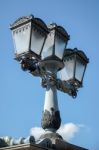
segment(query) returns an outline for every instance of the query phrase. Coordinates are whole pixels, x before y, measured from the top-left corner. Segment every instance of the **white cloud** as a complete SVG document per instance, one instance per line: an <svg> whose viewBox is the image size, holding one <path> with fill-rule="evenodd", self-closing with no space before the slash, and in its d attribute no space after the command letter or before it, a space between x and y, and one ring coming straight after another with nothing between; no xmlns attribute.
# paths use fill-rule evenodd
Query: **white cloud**
<svg viewBox="0 0 99 150"><path fill-rule="evenodd" d="M44 134L45 131L41 128L39 127L34 127L30 129L30 135L33 135L34 136L37 141L41 135Z"/></svg>
<svg viewBox="0 0 99 150"><path fill-rule="evenodd" d="M80 129L79 125L77 125L73 123L68 123L61 126L61 127L58 131L59 134L62 135L63 139L67 140L68 141L73 138L74 138L76 133L78 133Z"/></svg>
<svg viewBox="0 0 99 150"><path fill-rule="evenodd" d="M57 131L63 138L63 139L68 141L75 137L78 132L79 132L81 128L86 127L82 124L78 124L70 123L66 123L68 124L61 125L60 129ZM41 128L39 127L35 127L31 128L30 132L31 133L29 134L34 136L36 140L40 138L39 137L43 134L44 134L45 131Z"/></svg>

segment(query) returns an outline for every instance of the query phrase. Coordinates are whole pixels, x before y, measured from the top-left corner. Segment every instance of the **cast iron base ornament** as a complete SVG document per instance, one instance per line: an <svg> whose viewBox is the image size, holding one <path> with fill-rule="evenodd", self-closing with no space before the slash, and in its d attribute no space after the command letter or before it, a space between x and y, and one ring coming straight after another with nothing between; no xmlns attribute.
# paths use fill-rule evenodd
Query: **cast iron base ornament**
<svg viewBox="0 0 99 150"><path fill-rule="evenodd" d="M60 112L58 111L54 111L54 108L51 108L51 112L50 112L47 110L44 111L42 115L42 117L41 124L43 129L54 129L55 131L59 129L61 123Z"/></svg>

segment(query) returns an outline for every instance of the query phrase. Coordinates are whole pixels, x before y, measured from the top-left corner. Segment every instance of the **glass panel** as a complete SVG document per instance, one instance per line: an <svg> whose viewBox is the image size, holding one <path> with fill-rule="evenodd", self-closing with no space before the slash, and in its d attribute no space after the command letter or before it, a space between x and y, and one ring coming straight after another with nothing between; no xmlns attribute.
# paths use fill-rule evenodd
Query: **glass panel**
<svg viewBox="0 0 99 150"><path fill-rule="evenodd" d="M42 35L40 32L33 28L32 30L31 43L31 50L38 55L40 54L44 41L45 37L43 33Z"/></svg>
<svg viewBox="0 0 99 150"><path fill-rule="evenodd" d="M65 46L66 44L64 40L63 40L58 36L56 36L55 39L55 55L61 59L62 59L64 51Z"/></svg>
<svg viewBox="0 0 99 150"><path fill-rule="evenodd" d="M51 31L48 35L46 40L44 46L42 53L42 59L43 59L52 55L53 54L54 42L54 33L52 32Z"/></svg>
<svg viewBox="0 0 99 150"><path fill-rule="evenodd" d="M14 30L13 32L13 36L14 42L15 52L16 54L20 54L28 51L29 49L30 34L30 24L26 24L28 25L25 25L19 28Z"/></svg>
<svg viewBox="0 0 99 150"><path fill-rule="evenodd" d="M85 66L83 62L82 63L80 59L77 59L76 62L76 67L75 74L75 78L80 81L82 81L83 74L85 69Z"/></svg>
<svg viewBox="0 0 99 150"><path fill-rule="evenodd" d="M71 58L67 58L64 62L65 66L61 71L61 80L66 80L64 81L68 80L73 79L74 75L74 67L75 63L74 65L75 62L73 57L69 57Z"/></svg>

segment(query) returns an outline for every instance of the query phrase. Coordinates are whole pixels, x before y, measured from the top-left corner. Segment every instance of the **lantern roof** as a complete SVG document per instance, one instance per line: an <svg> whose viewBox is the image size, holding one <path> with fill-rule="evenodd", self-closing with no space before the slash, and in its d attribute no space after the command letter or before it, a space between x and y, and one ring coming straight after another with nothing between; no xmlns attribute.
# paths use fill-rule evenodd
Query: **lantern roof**
<svg viewBox="0 0 99 150"><path fill-rule="evenodd" d="M66 39L70 40L70 37L67 32L63 27L58 25L55 23L50 23L48 26L48 28L51 32L51 30L55 30L62 34Z"/></svg>
<svg viewBox="0 0 99 150"><path fill-rule="evenodd" d="M20 26L21 25L23 25L31 21L32 22L37 25L39 26L47 32L48 32L48 30L47 26L44 22L44 21L39 18L36 18L32 15L28 16L24 16L17 19L14 23L10 25L10 29L12 30Z"/></svg>
<svg viewBox="0 0 99 150"><path fill-rule="evenodd" d="M27 23L35 17L32 15L28 16L23 16L18 18L14 23L10 25L10 29L12 29L12 30L17 27L23 24Z"/></svg>
<svg viewBox="0 0 99 150"><path fill-rule="evenodd" d="M86 63L89 63L89 60L86 55L82 50L78 50L77 48L72 49L68 48L70 49L65 49L64 53L64 57L62 58L67 57L71 55L74 55L75 54L82 58Z"/></svg>

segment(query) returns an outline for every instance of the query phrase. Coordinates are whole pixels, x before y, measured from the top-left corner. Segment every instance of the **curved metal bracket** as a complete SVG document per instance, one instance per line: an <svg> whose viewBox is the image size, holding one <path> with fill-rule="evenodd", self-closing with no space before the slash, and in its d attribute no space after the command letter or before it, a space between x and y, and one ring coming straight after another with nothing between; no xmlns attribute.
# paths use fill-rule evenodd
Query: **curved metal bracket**
<svg viewBox="0 0 99 150"><path fill-rule="evenodd" d="M56 75L53 73L49 71L45 71L40 68L40 64L38 60L33 58L29 59L31 58L25 58L27 59L23 59L21 62L21 66L22 70L27 71L27 70L30 71L30 72L32 75L41 77L42 81L41 80L41 84L43 88L47 88L47 85L56 85L57 90L59 90L63 92L68 94L74 98L78 97L77 96L77 87L76 87L69 82L67 81L63 81L59 79L57 79Z"/></svg>

